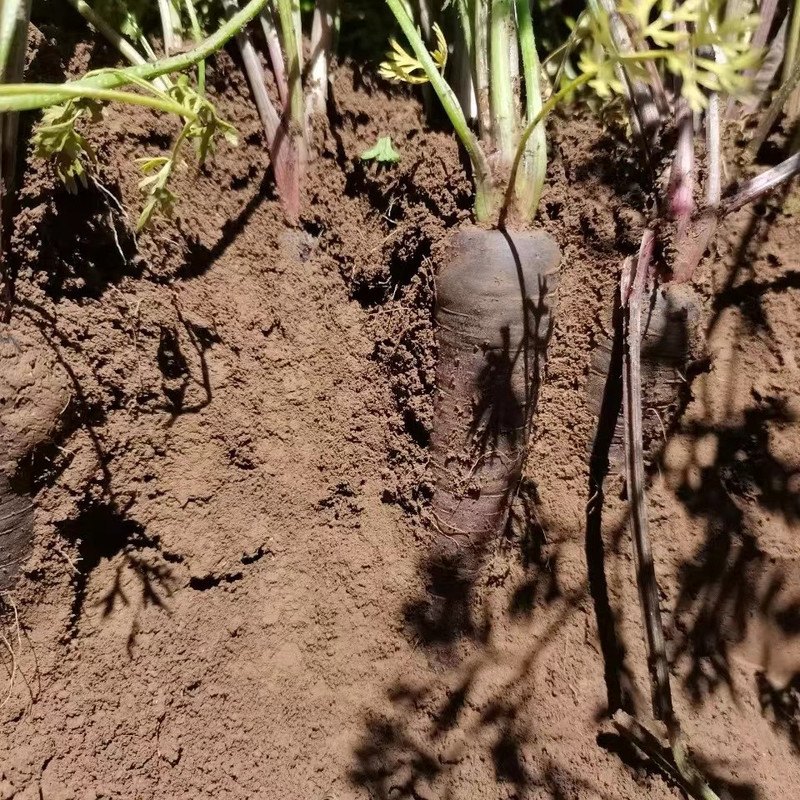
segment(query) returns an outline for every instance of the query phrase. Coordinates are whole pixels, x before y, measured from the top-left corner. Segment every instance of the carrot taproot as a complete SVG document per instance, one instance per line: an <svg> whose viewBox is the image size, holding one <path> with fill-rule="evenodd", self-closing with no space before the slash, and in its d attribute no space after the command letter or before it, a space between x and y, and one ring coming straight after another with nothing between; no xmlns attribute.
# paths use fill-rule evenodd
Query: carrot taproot
<svg viewBox="0 0 800 800"><path fill-rule="evenodd" d="M432 505L434 528L452 549L473 548L502 528L520 473L553 323L560 254L558 246L550 236L541 232L512 233L472 228L455 233L450 242L448 262L437 279L436 334L439 349L431 453L435 484Z"/></svg>

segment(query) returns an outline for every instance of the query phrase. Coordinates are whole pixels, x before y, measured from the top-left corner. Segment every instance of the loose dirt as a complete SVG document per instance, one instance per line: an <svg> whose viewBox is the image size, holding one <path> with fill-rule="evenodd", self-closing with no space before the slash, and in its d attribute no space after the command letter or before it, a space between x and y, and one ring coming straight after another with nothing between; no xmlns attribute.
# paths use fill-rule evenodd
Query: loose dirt
<svg viewBox="0 0 800 800"><path fill-rule="evenodd" d="M493 545L476 575L454 585L425 560L430 537L422 521L432 490L427 468L435 358L432 321L434 279L448 233L469 221L471 187L453 137L427 128L420 105L353 67L336 71L330 125L317 130L303 226L289 233L274 197L260 128L238 66L224 54L209 67L214 99L241 132L239 148L222 147L205 169L181 172L176 218L135 239L136 155L164 150L175 131L169 119L115 107L91 133L100 165L97 183L73 197L54 182L51 170L28 154L11 243L16 302L0 354L28 378L0 383L3 425L17 424L25 446L4 469L17 495L33 498L33 548L5 601L0 649L9 671L9 695L0 709L0 798L162 798L235 797L343 800L422 798L677 798L681 792L611 731L608 711L624 706L648 719L649 693L621 476L609 474L601 516L586 459L596 428L587 390L592 350L611 330L611 310L622 258L639 246L642 200L624 148L579 115L554 121L550 172L541 220L563 249L557 317L526 475L508 533ZM710 351L651 471L651 523L676 699L696 759L722 797L778 799L800 795L800 380L800 293L795 220L771 202L731 219L697 277ZM44 28L30 65L42 81L109 60L109 52ZM357 156L389 131L403 159L396 169L364 165Z"/></svg>

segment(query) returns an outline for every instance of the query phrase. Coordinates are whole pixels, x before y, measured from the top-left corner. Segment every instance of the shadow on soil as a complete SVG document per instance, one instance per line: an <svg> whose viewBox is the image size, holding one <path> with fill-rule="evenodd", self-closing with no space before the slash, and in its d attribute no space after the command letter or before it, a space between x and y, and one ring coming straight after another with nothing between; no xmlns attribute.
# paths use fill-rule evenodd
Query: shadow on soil
<svg viewBox="0 0 800 800"><path fill-rule="evenodd" d="M76 431L82 428L88 435L96 465L96 474L80 511L73 518L57 527L58 538L53 547L69 564L72 574L73 599L69 635L76 633L84 616L88 585L93 572L106 562L113 563L113 574L96 603L102 619L108 618L119 606L131 607L134 612L126 644L130 656L135 645L140 613L151 604L162 609L177 583L172 568L183 560L181 555L164 551L157 536L149 536L143 527L126 516L114 492L111 466L112 459L101 432L106 417L102 403L86 391L76 360L81 350L58 330L57 321L41 308L29 302L21 302L14 311L35 325L45 346L49 348L67 375L71 397L49 439L32 450L18 463L14 484L29 493L52 485L70 464L75 453L64 445ZM188 321L176 305L177 327L184 331L182 338L196 350L202 378L193 377L175 339L171 359L159 348L158 363L165 381L165 397L170 400L167 383L172 377L202 385L209 402L212 392L203 352L217 339L213 331ZM198 409L173 404L171 422L180 414Z"/></svg>
<svg viewBox="0 0 800 800"><path fill-rule="evenodd" d="M507 787L508 796L565 798L603 791L563 765L539 745L527 710L546 687L535 684L533 666L579 606L593 605L607 694L607 707L599 711L599 723L619 708L636 713L636 694L616 611L609 595L606 560L627 533L625 523L613 531L602 531L605 480L609 471L609 452L621 403L621 342L617 340L611 354L611 365L592 454L585 534L588 573L580 589L565 593L559 582L559 552L536 519L535 488L523 486L499 553L524 568L505 613L508 620L535 617L548 622L522 657L514 656L513 673L487 691L480 677L498 663L491 645L492 620L484 610L493 585L504 583L509 572L498 574L496 563L487 568L484 550L474 573L455 572L439 562L422 562L428 593L407 609L405 623L410 637L430 653L432 671L430 687L399 681L388 690L384 706L367 713L349 778L379 800L457 796L462 781L469 781L473 770L492 769L496 783ZM681 687L698 706L722 686L736 696L747 687L737 687L732 676L732 648L743 641L754 624L768 625L786 641L800 636L800 603L789 594L793 579L782 562L764 554L752 516L762 513L795 526L800 518L800 499L795 488L799 475L771 452L771 431L797 422L779 399L754 395L752 405L736 423L682 422L679 413L673 430L696 441L713 437L717 442L713 462L697 466L675 492L691 516L704 521L705 536L692 557L679 567L677 598L672 616L665 619L673 661L673 691ZM757 672L757 693L763 713L800 754L800 664L787 684L775 687L763 671ZM748 281L752 291L743 291L738 265L715 304L712 331L723 308L737 306L745 323L744 336L768 327L759 298L798 286L792 271L770 284ZM735 781L736 763L698 760L698 765L720 797L753 800L761 795L757 785ZM614 734L603 732L596 737L599 746L622 760L637 780L644 780L653 767L634 747ZM746 230L737 265L751 259L754 235ZM767 642L761 662L769 665L770 654ZM664 464L656 458L653 474Z"/></svg>
<svg viewBox="0 0 800 800"><path fill-rule="evenodd" d="M451 650L449 666L439 660L429 687L400 680L388 690L383 711L368 713L350 774L352 782L367 789L376 800L395 798L454 797L463 761L477 759L491 770L497 783L508 786L512 797L527 797L532 790L547 790L553 798L568 798L578 790L595 788L548 757L535 764L528 753L537 736L521 711L535 700L536 692L541 690L534 679L536 664L555 634L580 604L585 592L563 597L559 587L556 555L548 557L541 530L532 524L528 530L517 531L524 538L508 541L508 545L517 551L526 567L525 576L514 593L506 613L511 617L529 616L538 605L548 606L555 618L530 650L514 663L513 674L478 699L479 687L497 666L496 655L484 641L471 657L456 663ZM488 618L474 626L488 636Z"/></svg>
<svg viewBox="0 0 800 800"><path fill-rule="evenodd" d="M769 452L769 426L791 421L784 407L768 405L745 412L743 424L735 426L693 425L687 431L696 440L713 438L717 443L717 455L712 464L692 465L691 476L678 487L678 494L690 514L705 520L705 539L692 560L681 568L679 593L675 609L674 629L675 656L678 663L686 660L688 668L684 681L692 699L696 703L722 685L735 692L731 671L731 648L744 640L753 619L758 615L776 625L787 635L800 634L800 610L780 599L788 577L781 563L767 557L761 548L749 505L782 517L789 525L800 519L800 499L789 487L793 473Z"/></svg>
<svg viewBox="0 0 800 800"><path fill-rule="evenodd" d="M103 619L109 617L119 605L133 607L136 611L126 642L128 654L132 654L137 634L139 613L150 605L163 608L175 585L171 564L180 563L183 557L163 550L157 537L149 537L142 526L127 518L110 504L92 505L76 518L59 529L60 535L73 546L77 556L74 560L72 626L76 630L84 613L88 584L93 572L105 561L114 563L113 578L96 602ZM134 573L136 580L128 581L126 572Z"/></svg>
<svg viewBox="0 0 800 800"><path fill-rule="evenodd" d="M207 351L216 343L221 341L215 328L188 320L184 315L177 299L173 298L177 319L177 325L160 325L159 343L156 356L157 365L162 376L162 389L166 402L164 409L171 414L166 426L170 428L181 415L197 413L209 405L213 398L213 393L206 355ZM188 343L194 352L193 360L199 365L200 373L199 378L195 376L181 345L181 340ZM193 387L200 390L200 397L194 402L188 402L188 395ZM183 336L180 335L178 328L182 328Z"/></svg>
<svg viewBox="0 0 800 800"><path fill-rule="evenodd" d="M690 699L698 705L721 687L737 698L745 687L737 686L733 676L733 650L745 641L760 640L755 688L763 713L800 754L800 664L798 658L800 639L800 608L794 588L799 576L791 557L781 558L781 542L772 542L768 553L762 545L764 519L778 521L778 530L795 531L800 520L800 496L797 491L800 470L777 456L772 437L796 428L798 420L783 397L752 388L745 410L736 412L737 355L751 340L764 344L781 359L780 350L785 344L771 328L764 298L800 286L798 273L788 270L769 281L757 281L750 269L758 258L774 220L774 213L767 209L753 216L742 236L728 280L714 299L710 334L721 324L723 312L737 312L727 397L700 397L705 408L723 407L726 414L681 425L681 434L688 437L694 453L702 442L714 455L688 464L676 492L690 515L704 522L704 537L691 560L681 566L671 634L675 663ZM775 660L781 663L781 673L787 669L787 657L794 671L793 677L777 686L766 676Z"/></svg>
<svg viewBox="0 0 800 800"><path fill-rule="evenodd" d="M625 661L626 649L617 628L616 613L610 600L607 576L606 559L607 549L602 530L606 480L610 469L609 457L614 440L623 400L621 377L623 365L622 317L618 294L615 298L612 326L614 333L595 435L589 460L590 467L584 544L586 556L588 587L592 600L598 637L602 655L608 706L606 712L609 716L619 709L634 713L632 678ZM610 549L615 549L624 530L619 527L615 532Z"/></svg>
<svg viewBox="0 0 800 800"><path fill-rule="evenodd" d="M471 539L464 557L457 551L448 559L436 551L419 564L428 591L405 609L404 622L408 636L430 653L432 672L430 686L400 680L387 691L385 707L368 713L349 779L378 800L455 796L466 759L491 772L497 784L508 787L508 796L521 798L544 792L552 798L565 798L601 789L544 752L533 758L537 736L524 712L543 689L536 668L552 643L588 598L588 584L566 593L559 580L560 546L550 543L536 516L536 490L532 485L523 485L516 498L509 498L509 520L500 543ZM523 404L535 410L543 369L542 357L552 326L541 332L542 304L526 306L528 315L520 347L512 347L507 337L475 380L473 413L480 421L469 430L479 454L499 446L509 419L513 431L529 423L521 419ZM501 662L490 641L494 622L484 597L496 587L506 584L513 569L515 584L506 601L504 616L508 621L536 621L542 626L531 646L515 656L499 680L491 680ZM522 402L511 387L512 364L518 360L525 363L527 397ZM491 681L488 697L485 680Z"/></svg>

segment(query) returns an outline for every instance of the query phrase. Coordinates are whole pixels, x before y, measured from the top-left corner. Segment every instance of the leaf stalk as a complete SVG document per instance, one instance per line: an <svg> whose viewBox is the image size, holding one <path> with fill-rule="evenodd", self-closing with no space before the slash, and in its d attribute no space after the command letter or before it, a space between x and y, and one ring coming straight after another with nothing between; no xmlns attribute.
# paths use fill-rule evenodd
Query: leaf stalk
<svg viewBox="0 0 800 800"><path fill-rule="evenodd" d="M268 0L251 0L244 8L233 16L214 33L193 49L155 62L130 67L125 69L96 71L76 80L61 84L44 84L52 90L48 93L21 94L0 98L0 112L43 109L60 102L65 98L61 87L68 86L78 90L111 89L133 83L136 78L151 82L161 76L173 73L181 72L208 58L223 46L259 13Z"/></svg>

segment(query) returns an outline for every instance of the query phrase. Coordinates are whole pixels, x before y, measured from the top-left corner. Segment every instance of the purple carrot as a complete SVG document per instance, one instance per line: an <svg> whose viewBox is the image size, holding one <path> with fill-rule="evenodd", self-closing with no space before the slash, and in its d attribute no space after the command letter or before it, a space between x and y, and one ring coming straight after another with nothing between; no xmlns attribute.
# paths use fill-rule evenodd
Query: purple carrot
<svg viewBox="0 0 800 800"><path fill-rule="evenodd" d="M436 483L432 504L435 529L438 535L440 556L466 568L489 539L501 529L519 479L539 382L543 375L543 363L551 329L560 256L556 243L544 232L519 233L470 229L458 232L451 241L448 260L437 279L436 335L439 347L431 454Z"/></svg>

